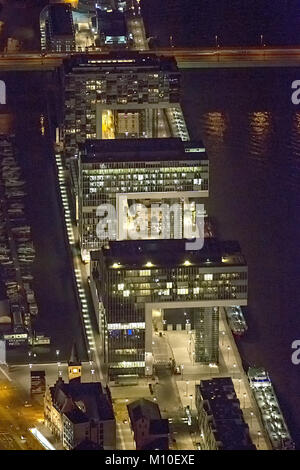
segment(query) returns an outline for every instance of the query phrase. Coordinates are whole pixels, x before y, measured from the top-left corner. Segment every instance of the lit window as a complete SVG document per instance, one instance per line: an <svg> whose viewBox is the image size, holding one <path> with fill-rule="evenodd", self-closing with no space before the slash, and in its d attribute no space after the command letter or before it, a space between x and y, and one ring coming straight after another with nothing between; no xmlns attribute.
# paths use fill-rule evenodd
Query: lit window
<svg viewBox="0 0 300 470"><path fill-rule="evenodd" d="M141 277L142 276L149 276L151 275L151 271L149 270L141 270L139 272Z"/></svg>
<svg viewBox="0 0 300 470"><path fill-rule="evenodd" d="M124 284L118 284L118 290L122 291L123 289L124 291Z"/></svg>
<svg viewBox="0 0 300 470"><path fill-rule="evenodd" d="M129 297L130 293L130 291L129 290L125 290L124 292L123 290L123 297Z"/></svg>
<svg viewBox="0 0 300 470"><path fill-rule="evenodd" d="M177 290L177 294L181 295L185 295L188 294L188 288L178 288Z"/></svg>
<svg viewBox="0 0 300 470"><path fill-rule="evenodd" d="M204 274L204 280L209 281L213 280L213 274Z"/></svg>

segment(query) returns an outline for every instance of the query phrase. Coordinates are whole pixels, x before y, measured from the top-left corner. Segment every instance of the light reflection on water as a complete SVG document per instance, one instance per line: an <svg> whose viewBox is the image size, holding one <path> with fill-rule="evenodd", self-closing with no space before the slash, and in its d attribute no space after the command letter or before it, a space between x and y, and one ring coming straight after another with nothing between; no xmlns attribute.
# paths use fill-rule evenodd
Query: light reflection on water
<svg viewBox="0 0 300 470"><path fill-rule="evenodd" d="M219 140L224 141L224 137L228 126L228 123L226 117L224 113L215 111L216 112L209 112L205 114L204 115L202 119L204 124L204 127L206 132L209 137L221 139Z"/></svg>
<svg viewBox="0 0 300 470"><path fill-rule="evenodd" d="M256 111L249 114L249 150L251 158L253 158L261 162L261 163L265 163L271 146L273 133L274 132L273 128L272 113L265 111Z"/></svg>
<svg viewBox="0 0 300 470"><path fill-rule="evenodd" d="M290 360L290 346L293 340L300 337L300 248L300 109L291 105L289 90L295 71L270 70L240 71L202 71L184 73L185 92L184 108L192 138L202 138L207 149L210 165L210 196L206 204L209 215L215 218L219 237L238 240L246 257L249 269L249 306L247 314L249 329L245 338L239 339L239 348L246 365L261 364L268 369L274 382L287 421L300 449L300 415L299 368L293 367Z"/></svg>
<svg viewBox="0 0 300 470"><path fill-rule="evenodd" d="M299 189L300 185L300 112L295 112L293 116L290 137L290 148L291 152L289 152L288 157L290 169L289 176L289 184L295 189Z"/></svg>

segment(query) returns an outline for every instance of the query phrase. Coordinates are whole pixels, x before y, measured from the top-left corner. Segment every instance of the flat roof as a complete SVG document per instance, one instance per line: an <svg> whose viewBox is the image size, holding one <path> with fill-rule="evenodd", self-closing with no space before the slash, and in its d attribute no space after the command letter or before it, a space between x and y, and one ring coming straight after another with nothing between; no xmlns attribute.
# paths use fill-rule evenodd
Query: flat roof
<svg viewBox="0 0 300 470"><path fill-rule="evenodd" d="M114 37L121 36L127 36L127 28L124 14L117 10L110 11L103 11L97 8L97 13L98 21L100 29L100 33L102 33L106 36L110 36Z"/></svg>
<svg viewBox="0 0 300 470"><path fill-rule="evenodd" d="M207 156L201 141L187 144L179 138L146 138L144 139L110 139L88 140L84 143L79 145L81 160L84 163L110 162L159 161L183 161L206 160ZM186 150L186 148L190 149L193 145L196 151L192 152Z"/></svg>
<svg viewBox="0 0 300 470"><path fill-rule="evenodd" d="M108 248L104 248L100 251L92 251L91 256L92 260L97 260L103 255L107 267L113 269L117 267L121 269L138 269L145 268L147 264L151 263L146 269L161 267L177 267L181 266L191 267L195 266L204 267L241 266L246 266L246 262L244 257L241 253L240 244L236 241L220 241L214 238L206 238L204 242L203 248L199 250L186 251L186 244L187 240L183 239L178 240L174 239L169 240L165 239L159 240L137 240L115 241L109 242Z"/></svg>
<svg viewBox="0 0 300 470"><path fill-rule="evenodd" d="M51 24L52 34L59 36L73 36L74 33L73 28L72 17L72 13L70 5L66 4L54 4L49 6L49 15Z"/></svg>
<svg viewBox="0 0 300 470"><path fill-rule="evenodd" d="M179 78L179 72L176 61L173 57L169 57L159 56L152 53L147 53L143 52L124 50L126 51L112 51L105 54L77 54L67 58L63 62L65 68L65 72L81 73L94 72L100 69L107 69L109 68L114 70L121 69L128 69L136 71L147 69L152 70L159 70L177 73ZM81 67L84 70L80 70Z"/></svg>
<svg viewBox="0 0 300 470"><path fill-rule="evenodd" d="M249 428L244 420L242 411L240 407L240 403L236 395L233 383L231 377L224 377L205 380L200 380L200 385L196 385L196 396L200 394L205 403L204 408L208 415L212 415L214 421L211 425L215 435L216 440L222 444L222 449L227 450L240 450L244 449L251 450L256 450L252 442L249 433Z"/></svg>

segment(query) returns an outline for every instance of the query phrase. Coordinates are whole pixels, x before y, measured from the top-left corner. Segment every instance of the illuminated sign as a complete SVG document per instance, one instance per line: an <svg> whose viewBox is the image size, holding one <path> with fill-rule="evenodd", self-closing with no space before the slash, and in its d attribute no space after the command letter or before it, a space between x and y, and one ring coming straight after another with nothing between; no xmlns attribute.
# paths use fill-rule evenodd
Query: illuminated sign
<svg viewBox="0 0 300 470"><path fill-rule="evenodd" d="M45 372L44 370L42 371L31 371L31 394L44 394L46 389L46 379Z"/></svg>

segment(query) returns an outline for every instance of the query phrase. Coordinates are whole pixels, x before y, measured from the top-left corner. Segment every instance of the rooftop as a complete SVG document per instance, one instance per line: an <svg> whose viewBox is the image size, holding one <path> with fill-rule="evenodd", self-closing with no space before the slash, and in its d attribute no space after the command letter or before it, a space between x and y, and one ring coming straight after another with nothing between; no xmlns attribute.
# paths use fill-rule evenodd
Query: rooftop
<svg viewBox="0 0 300 470"><path fill-rule="evenodd" d="M159 406L151 401L143 398L130 403L131 404L127 405L128 411L132 426L134 427L135 423L136 422L143 418L149 420L149 434L156 435L167 435L169 432L169 424L167 419L162 419L161 416Z"/></svg>
<svg viewBox="0 0 300 470"><path fill-rule="evenodd" d="M125 36L127 35L127 29L124 14L117 10L109 11L104 11L97 8L97 14L99 25L100 33L106 36L116 37Z"/></svg>
<svg viewBox="0 0 300 470"><path fill-rule="evenodd" d="M71 365L80 365L81 363L81 359L80 361L78 353L76 343L74 343L72 347L72 348L69 361L68 364Z"/></svg>
<svg viewBox="0 0 300 470"><path fill-rule="evenodd" d="M197 250L187 251L185 246L186 240L167 239L159 240L134 240L110 242L108 248L103 248L101 252L91 252L91 260L97 260L103 255L107 267L112 269L116 268L139 269L143 267L148 269L161 267L171 267L184 266L189 267L198 266L203 267L226 266L246 266L246 261L241 253L240 244L236 241L220 241L214 238L207 238L204 241L203 249Z"/></svg>
<svg viewBox="0 0 300 470"><path fill-rule="evenodd" d="M88 140L79 146L80 150L81 160L84 163L118 162L151 161L190 161L207 159L204 147L201 141L190 143L183 142L180 138L150 138L146 139L111 139ZM190 151L192 149L195 151Z"/></svg>
<svg viewBox="0 0 300 470"><path fill-rule="evenodd" d="M240 403L236 395L232 379L226 378L216 378L208 380L201 380L200 385L196 385L196 395L201 397L204 402L204 408L209 416L213 416L213 420L211 423L211 428L215 435L215 439L223 450L254 450L255 448L249 435L249 429L243 418L243 414L240 408Z"/></svg>
<svg viewBox="0 0 300 470"><path fill-rule="evenodd" d="M73 381L66 383L60 378L59 378L53 387L50 387L50 391L53 404L58 411L65 414L72 422L84 422L88 420L94 420L95 422L114 419L114 414L107 390L103 389L101 382L85 383Z"/></svg>
<svg viewBox="0 0 300 470"><path fill-rule="evenodd" d="M162 418L160 413L159 406L151 401L146 399L142 398L131 403L127 405L128 410L132 423L142 418L153 420L158 420Z"/></svg>
<svg viewBox="0 0 300 470"><path fill-rule="evenodd" d="M70 5L66 4L54 4L49 6L49 14L52 30L53 35L60 36L73 36L73 30L72 13Z"/></svg>
<svg viewBox="0 0 300 470"><path fill-rule="evenodd" d="M147 69L147 72L159 70L178 73L178 68L175 59L170 57L160 57L153 54L149 54L125 50L127 51L113 51L100 56L91 54L74 55L64 60L65 73L76 73L97 72L102 69L106 71L108 68L115 72L119 69L125 69L137 72Z"/></svg>
<svg viewBox="0 0 300 470"><path fill-rule="evenodd" d="M79 443L73 450L77 451L90 450L103 450L103 447L95 443L88 439L85 439L85 440Z"/></svg>

